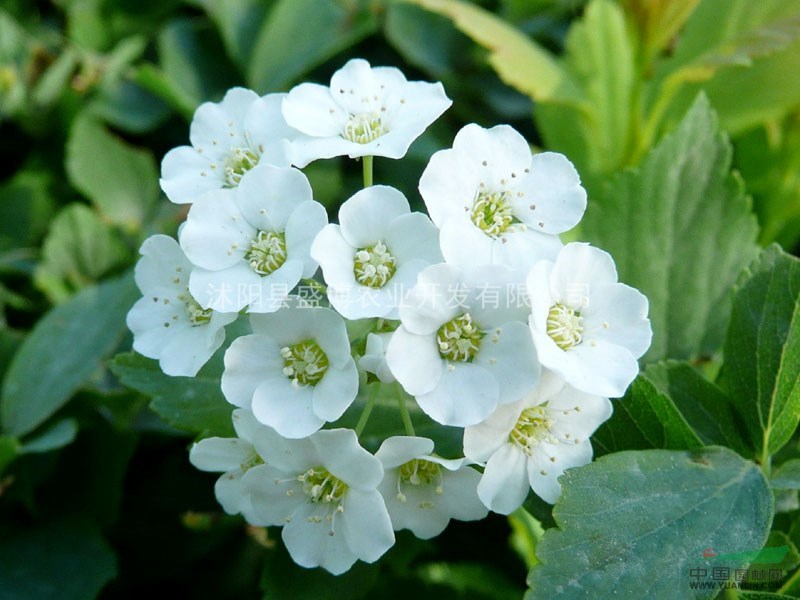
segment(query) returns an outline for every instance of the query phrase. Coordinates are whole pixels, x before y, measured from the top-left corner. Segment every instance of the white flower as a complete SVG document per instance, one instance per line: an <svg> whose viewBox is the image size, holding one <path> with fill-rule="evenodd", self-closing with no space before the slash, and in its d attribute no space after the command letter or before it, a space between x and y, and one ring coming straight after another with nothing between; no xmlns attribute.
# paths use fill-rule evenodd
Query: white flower
<svg viewBox="0 0 800 600"><path fill-rule="evenodd" d="M244 174L261 162L284 167L291 165L289 138L297 135L284 121L281 111L281 104L285 94L271 94L260 98L255 92L241 88L233 88L227 92L221 103L203 103L196 111L190 127L191 146L176 147L166 154L162 162L161 187L171 201L177 203L190 203L209 190L236 187Z"/></svg>
<svg viewBox="0 0 800 600"><path fill-rule="evenodd" d="M648 302L646 297L636 290L617 281L617 272L612 258L606 252L582 243L570 243L563 248L554 263L547 261L538 262L528 276L527 285L531 303L530 327L539 358L543 366L560 374L570 385L584 392L610 397L621 397L638 372L637 360L649 347L652 333L648 317Z"/></svg>
<svg viewBox="0 0 800 600"><path fill-rule="evenodd" d="M385 475L379 487L395 530L410 529L418 538L428 539L440 534L447 526L451 518L466 521L483 519L488 511L477 496L476 490L481 474L468 466L466 459L447 460L433 455L434 443L427 438L398 436L386 439L375 456L381 461Z"/></svg>
<svg viewBox="0 0 800 600"><path fill-rule="evenodd" d="M520 402L501 406L484 422L464 430L464 449L466 457L479 462L486 462L485 470L477 489L480 499L494 512L509 514L522 505L530 489L548 503L554 504L560 495L561 489L558 478L566 469L590 463L592 456L590 437L600 424L612 415L612 406L607 398L585 394L565 384L560 377L545 371L536 390Z"/></svg>
<svg viewBox="0 0 800 600"><path fill-rule="evenodd" d="M218 479L215 485L215 496L227 514L242 514L247 521L253 525L264 526L270 524L260 522L253 510L250 495L242 487L242 477L250 468L265 463L252 444L260 436L276 436L273 432L259 423L249 411L242 409L235 409L232 416L233 424L238 437L234 438L213 437L200 440L192 446L189 457L192 465L203 471L224 473Z"/></svg>
<svg viewBox="0 0 800 600"><path fill-rule="evenodd" d="M364 371L374 374L382 383L393 383L395 379L386 362L386 349L394 332L385 332L383 333L369 333L367 337L365 353L359 360L359 364Z"/></svg>
<svg viewBox="0 0 800 600"><path fill-rule="evenodd" d="M390 67L371 67L364 59L351 59L332 76L330 87L308 83L300 84L291 90L283 103L283 113L287 123L307 136L293 141L294 164L301 167L316 159L347 155L353 158L365 156L403 157L414 140L452 104L440 83L409 82L398 69Z"/></svg>
<svg viewBox="0 0 800 600"><path fill-rule="evenodd" d="M344 322L340 316L330 309L293 306L271 314L251 315L250 321L254 334L241 337L235 340L225 354L225 368L221 380L222 391L229 402L237 406L251 409L260 422L273 428L281 435L288 438L303 438L315 432L326 422L338 419L355 398L358 390L358 373L352 357Z"/></svg>
<svg viewBox="0 0 800 600"><path fill-rule="evenodd" d="M311 277L318 267L310 256L310 247L315 235L327 224L327 215L323 206L312 200L312 191L306 176L296 169L275 167L264 164L254 168L234 191L210 192L191 207L185 224L180 232L180 242L188 258L197 266L190 279L190 288L202 307L235 312L247 307L250 312L273 312L285 304L286 297L302 277Z"/></svg>
<svg viewBox="0 0 800 600"><path fill-rule="evenodd" d="M376 488L384 474L379 460L358 445L357 437L351 429L321 430L305 440L286 440L262 445L257 439L255 445L267 464L252 468L244 475L243 484L252 496L254 510L259 519L274 525L283 525L282 538L295 563L305 567L321 566L335 575L345 572L359 559L370 563L375 561L395 543L391 523L382 498Z"/></svg>
<svg viewBox="0 0 800 600"><path fill-rule="evenodd" d="M433 155L420 180L419 189L434 223L441 229L440 240L442 251L447 262L460 266L479 264L502 264L527 271L538 259L553 258L562 245L556 234L567 231L578 223L586 207L586 193L572 164L562 155L550 152L533 155L525 139L511 127L503 124L487 130L470 123L456 134L452 149L439 151Z"/></svg>
<svg viewBox="0 0 800 600"><path fill-rule="evenodd" d="M175 240L165 235L154 235L145 240L140 250L142 257L136 265L135 278L143 297L132 307L127 316L127 325L134 335L133 348L142 355L158 360L163 373L174 376L194 376L222 344L225 337L224 326L238 318L236 312L226 314L201 307L190 294L188 287L192 266Z"/></svg>
<svg viewBox="0 0 800 600"><path fill-rule="evenodd" d="M515 402L528 393L538 380L540 368L528 328L521 320L528 310L522 301L517 307L508 291L513 284L513 273L502 267L484 267L465 273L447 264L438 264L427 268L420 273L416 284L400 309L401 325L393 334L386 357L390 370L406 391L415 397L421 409L437 422L447 425L464 426L476 424L489 415L499 403Z"/></svg>
<svg viewBox="0 0 800 600"><path fill-rule="evenodd" d="M398 306L404 293L412 287L418 273L425 267L443 261L438 246L438 232L428 217L421 213L411 213L408 202L402 192L387 186L372 186L359 191L342 205L339 211L339 225L327 225L317 236L311 248L311 256L320 264L328 289L328 297L334 308L347 319L375 317L398 319Z"/></svg>

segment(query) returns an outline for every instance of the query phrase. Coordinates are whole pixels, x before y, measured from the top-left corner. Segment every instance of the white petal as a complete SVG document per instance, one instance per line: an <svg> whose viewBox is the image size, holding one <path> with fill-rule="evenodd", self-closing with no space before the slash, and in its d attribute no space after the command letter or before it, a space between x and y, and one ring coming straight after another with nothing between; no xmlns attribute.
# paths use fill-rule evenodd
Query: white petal
<svg viewBox="0 0 800 600"><path fill-rule="evenodd" d="M273 428L283 437L294 439L305 438L320 429L325 421L316 416L312 408L313 389L307 386L299 386L295 387L289 379L281 374L276 376L265 377L263 382L257 387L253 395L252 406L253 413L260 422Z"/></svg>
<svg viewBox="0 0 800 600"><path fill-rule="evenodd" d="M339 136L343 131L348 119L347 113L332 97L329 88L318 84L304 83L293 88L283 101L282 108L283 114L288 124L294 128L310 136L325 137Z"/></svg>
<svg viewBox="0 0 800 600"><path fill-rule="evenodd" d="M442 501L446 505L441 508L447 511L451 518L464 521L482 520L487 514L488 510L477 494L477 487L481 478L481 473L468 466L464 466L455 472L446 472L442 474L444 492Z"/></svg>
<svg viewBox="0 0 800 600"><path fill-rule="evenodd" d="M417 335L424 335L435 334L440 327L464 311L464 307L459 301L463 301L462 295L463 285L459 282L459 272L450 265L442 263L425 268L418 274L415 286L411 289L400 307L400 316L406 330Z"/></svg>
<svg viewBox="0 0 800 600"><path fill-rule="evenodd" d="M182 146L170 150L162 159L160 185L169 200L175 203L181 204L194 202L206 192L224 187L224 169L218 166L212 170L211 165L215 164L213 158L199 153L193 148L189 146Z"/></svg>
<svg viewBox="0 0 800 600"><path fill-rule="evenodd" d="M464 160L463 156L451 149L438 151L432 155L420 179L419 190L433 222L440 227L450 219L468 220L479 188L480 179L479 172L470 160Z"/></svg>
<svg viewBox="0 0 800 600"><path fill-rule="evenodd" d="M586 193L582 186L577 172L571 162L564 156L558 153L546 152L533 156L529 175L522 180L520 185L512 196L512 203L516 217L536 230L550 234L557 234L567 231L576 225L582 217L586 207L587 199Z"/></svg>
<svg viewBox="0 0 800 600"><path fill-rule="evenodd" d="M219 270L227 268L235 264L244 256L256 234L256 229L246 222L239 210L232 195L236 192L229 190L223 190L204 196L201 202L195 203L190 210L180 236L180 244L190 261L197 266L210 270Z"/></svg>
<svg viewBox="0 0 800 600"><path fill-rule="evenodd" d="M286 94L273 93L262 97L253 102L247 111L244 122L244 129L248 134L251 147L261 153L260 162L266 162L273 165L283 167L289 166L291 162L289 139L295 136L296 132L288 126L283 117L281 107Z"/></svg>
<svg viewBox="0 0 800 600"><path fill-rule="evenodd" d="M320 461L332 474L346 483L352 488L365 491L374 490L383 477L383 469L379 460L360 446L355 432L350 429L319 430L310 440L316 449Z"/></svg>
<svg viewBox="0 0 800 600"><path fill-rule="evenodd" d="M495 247L500 243L484 233L470 221L463 218L453 218L447 220L441 225L439 241L442 253L447 263L460 268L467 268L477 265L497 264L495 257Z"/></svg>
<svg viewBox="0 0 800 600"><path fill-rule="evenodd" d="M203 325L175 328L172 332L169 339L163 347L159 359L160 367L165 374L173 376L194 376L222 344L225 336L224 328L213 327L211 322Z"/></svg>
<svg viewBox="0 0 800 600"><path fill-rule="evenodd" d="M321 380L314 386L313 399L313 411L320 418L330 422L339 418L352 403L358 392L359 382L357 368L352 360L342 368L329 368Z"/></svg>
<svg viewBox="0 0 800 600"><path fill-rule="evenodd" d="M555 260L562 246L560 239L556 235L544 234L529 228L501 236L494 244L492 263L505 265L517 270L527 271L540 260Z"/></svg>
<svg viewBox="0 0 800 600"><path fill-rule="evenodd" d="M282 539L294 562L304 567L312 567L321 566L335 575L345 572L354 564L357 558L348 546L344 535L332 528L326 518L331 506L325 503L312 503L308 502L299 506L292 519L282 530ZM334 530L334 535L329 534Z"/></svg>
<svg viewBox="0 0 800 600"><path fill-rule="evenodd" d="M439 263L443 261L439 245L439 232L427 216L421 213L415 212L399 216L389 223L385 236L385 242L390 252L400 264L415 259L422 259L429 264Z"/></svg>
<svg viewBox="0 0 800 600"><path fill-rule="evenodd" d="M535 451L532 459L528 464L528 475L530 486L537 495L550 504L554 504L560 495L562 489L557 479L568 468L587 464L591 461L592 451L590 444L587 440L579 444L567 445L562 443L555 447L546 443L545 448ZM549 457L557 458L555 462L550 461Z"/></svg>
<svg viewBox="0 0 800 600"><path fill-rule="evenodd" d="M302 275L303 265L302 260L287 259L285 263L275 271L266 276L258 276L257 282L249 285L246 289L246 297L249 303L248 312L255 313L263 313L274 312L287 305L287 297L300 280ZM244 268L240 266L242 272L244 275ZM248 281L251 278L247 274Z"/></svg>
<svg viewBox="0 0 800 600"><path fill-rule="evenodd" d="M542 365L556 371L571 385L580 391L609 398L621 397L638 373L638 362L626 348L598 340L593 340L588 343L578 345L567 351L539 351L539 357Z"/></svg>
<svg viewBox="0 0 800 600"><path fill-rule="evenodd" d="M280 347L271 339L262 335L247 335L235 339L225 354L224 360L225 368L221 378L221 389L226 399L233 405L246 408L250 407L255 389L271 374L280 373L283 367L283 359L280 354Z"/></svg>
<svg viewBox="0 0 800 600"><path fill-rule="evenodd" d="M276 233L285 231L291 214L303 203L312 200L312 191L309 181L302 172L293 168L280 168L265 164L260 164L244 175L236 192L236 204L247 222L255 229Z"/></svg>
<svg viewBox="0 0 800 600"><path fill-rule="evenodd" d="M637 358L642 356L649 346L652 338L652 332L648 318L648 299L638 291L623 284L599 284L592 287L589 306L582 312L584 329L584 338L601 340L627 348Z"/></svg>
<svg viewBox="0 0 800 600"><path fill-rule="evenodd" d="M349 245L358 249L370 247L386 239L389 224L394 220L404 215L408 215L410 210L408 202L403 194L398 190L389 186L375 185L361 190L345 202L339 209L339 218L342 235Z"/></svg>
<svg viewBox="0 0 800 600"><path fill-rule="evenodd" d="M259 465L248 470L242 478L241 485L243 491L251 497L252 512L259 520L268 525L284 525L306 499L301 483L293 476L271 465Z"/></svg>
<svg viewBox="0 0 800 600"><path fill-rule="evenodd" d="M243 512L251 508L250 500L243 488L241 481L243 474L242 469L235 469L237 470L226 473L217 479L214 486L215 494L217 500L227 514L235 515Z"/></svg>
<svg viewBox="0 0 800 600"><path fill-rule="evenodd" d="M339 225L331 224L325 226L315 237L310 249L311 256L320 266L327 286L342 289L349 289L356 285L354 273L354 255L355 249L347 243L341 233Z"/></svg>
<svg viewBox="0 0 800 600"><path fill-rule="evenodd" d="M306 278L313 276L317 269L318 264L311 256L311 246L316 236L327 224L327 214L323 206L315 201L309 201L299 205L289 218L286 228L286 240L288 257L303 261L303 269L302 276Z"/></svg>
<svg viewBox="0 0 800 600"><path fill-rule="evenodd" d="M369 333L367 336L365 355L360 358L358 362L360 368L377 376L380 381L384 383L393 383L395 379L386 362L385 352L393 333Z"/></svg>
<svg viewBox="0 0 800 600"><path fill-rule="evenodd" d="M214 148L226 147L230 148L232 143L238 146L244 144L243 125L248 109L259 97L253 91L242 88L230 88L220 103L207 102L198 107L194 115L190 129L190 139L193 146L206 152L213 152Z"/></svg>
<svg viewBox="0 0 800 600"><path fill-rule="evenodd" d="M167 297L156 291L155 295L143 297L137 301L127 314L126 321L128 327L134 335L133 347L139 353L150 358L159 358L165 345L172 336L176 327L185 328L189 327L182 304L176 297ZM163 302L168 299L168 303Z"/></svg>
<svg viewBox="0 0 800 600"><path fill-rule="evenodd" d="M466 428L464 432L464 452L466 457L480 463L486 462L501 446L509 441L509 435L515 426L524 407L522 402L512 404L502 404L486 419L480 423Z"/></svg>
<svg viewBox="0 0 800 600"><path fill-rule="evenodd" d="M432 440L426 438L409 436L395 436L385 439L375 455L381 462L385 470L396 468L412 459L421 457L432 453L434 449L434 444Z"/></svg>
<svg viewBox="0 0 800 600"><path fill-rule="evenodd" d="M394 333L387 349L386 356L386 362L392 374L408 393L415 396L430 392L437 386L442 375L444 361L440 357L434 335L421 336L410 333L401 325Z"/></svg>
<svg viewBox="0 0 800 600"><path fill-rule="evenodd" d="M147 238L143 243L140 249L141 257L135 266L135 278L137 285L144 295L148 295L151 290L162 289L170 289L179 294L184 292L188 284L188 279L192 266L175 239L165 235L154 235Z"/></svg>
<svg viewBox="0 0 800 600"><path fill-rule="evenodd" d="M391 519L392 526L395 530L408 529L413 532L415 536L421 539L429 539L438 535L445 529L450 519L443 496L435 494L435 484L413 485L409 483L398 482L399 472L395 469L390 472L379 488L384 500ZM398 498L398 488L404 496Z"/></svg>
<svg viewBox="0 0 800 600"><path fill-rule="evenodd" d="M261 278L246 262L242 260L225 269L217 270L208 270L201 268L196 268L191 272L189 287L190 293L203 308L210 308L222 312L237 312L261 296Z"/></svg>
<svg viewBox="0 0 800 600"><path fill-rule="evenodd" d="M509 514L521 506L525 500L530 489L528 478L526 456L514 444L508 443L500 447L487 462L483 476L476 490L481 500L490 510L502 514Z"/></svg>
<svg viewBox="0 0 800 600"><path fill-rule="evenodd" d="M612 258L608 253L584 243L573 242L562 248L555 262L551 275L551 291L557 291L561 294L556 300L572 308L579 309L585 305L586 300L591 294L591 288L596 285L617 282L617 272Z"/></svg>
<svg viewBox="0 0 800 600"><path fill-rule="evenodd" d="M384 554L394 543L395 539L390 518L380 494L375 490L365 491L349 489L344 504L344 511L337 524L350 549L357 557L366 562L374 562Z"/></svg>
<svg viewBox="0 0 800 600"><path fill-rule="evenodd" d="M240 468L242 464L248 462L256 452L249 442L236 438L229 438L213 437L201 440L193 445L190 451L189 457L191 464L202 471L219 472L233 471Z"/></svg>
<svg viewBox="0 0 800 600"><path fill-rule="evenodd" d="M499 125L488 129L484 129L474 124L468 124L457 133L453 145L455 150L469 159L478 171L479 177L489 192L502 191L508 189L512 182L525 174L525 170L531 166L531 153L527 142L517 131L507 125Z"/></svg>
<svg viewBox="0 0 800 600"><path fill-rule="evenodd" d="M351 59L341 68L334 73L331 79L330 92L336 102L351 114L359 114L380 109L380 102L375 100L384 94L380 87L381 83L375 75L368 62L362 59ZM390 68L384 68L384 73L381 79L391 81L395 86L399 83L398 79L405 80L401 73L393 77L387 72Z"/></svg>
<svg viewBox="0 0 800 600"><path fill-rule="evenodd" d="M443 370L437 386L430 392L416 395L417 402L422 410L433 419L441 424L463 427L476 424L486 418L497 406L499 399L499 386L496 380L480 365L469 363L449 363Z"/></svg>
<svg viewBox="0 0 800 600"><path fill-rule="evenodd" d="M241 439L251 443L259 434L264 427L259 423L250 410L238 408L232 412L232 422L237 435Z"/></svg>
<svg viewBox="0 0 800 600"><path fill-rule="evenodd" d="M500 392L499 401L503 404L517 402L530 392L538 382L541 369L528 326L519 322L511 322L487 332L481 342L480 348L473 362L485 368L498 383Z"/></svg>
<svg viewBox="0 0 800 600"><path fill-rule="evenodd" d="M530 322L532 329L546 336L547 326L547 319L550 308L557 302L551 294L550 287L550 275L552 271L553 263L546 261L538 261L528 274L526 282L526 287L532 311Z"/></svg>

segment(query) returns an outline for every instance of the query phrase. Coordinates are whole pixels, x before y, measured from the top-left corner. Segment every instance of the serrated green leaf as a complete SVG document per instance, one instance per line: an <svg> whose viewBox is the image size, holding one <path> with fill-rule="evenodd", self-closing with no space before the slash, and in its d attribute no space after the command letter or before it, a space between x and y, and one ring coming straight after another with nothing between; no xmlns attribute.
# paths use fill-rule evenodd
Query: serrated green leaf
<svg viewBox="0 0 800 600"><path fill-rule="evenodd" d="M196 434L213 435L227 437L234 435L231 419L233 408L225 399L221 391L219 375L208 375L209 368L203 369L196 377L172 377L164 374L155 360L131 352L117 355L109 364L112 371L122 383L153 399L149 407L173 427Z"/></svg>
<svg viewBox="0 0 800 600"><path fill-rule="evenodd" d="M770 482L773 488L778 489L791 489L800 490L800 459L790 459L782 464L773 471L770 477Z"/></svg>
<svg viewBox="0 0 800 600"><path fill-rule="evenodd" d="M730 324L724 350L725 358L723 373L733 401L742 415L762 461L766 461L789 441L800 421L800 304L800 260L784 253L778 246L770 246L744 273L734 298Z"/></svg>
<svg viewBox="0 0 800 600"><path fill-rule="evenodd" d="M15 354L4 379L0 399L0 419L3 431L18 436L31 432L66 403L74 393L98 367L101 360L117 345L125 330L125 316L139 293L130 274L83 290L66 303L54 308L39 321Z"/></svg>
<svg viewBox="0 0 800 600"><path fill-rule="evenodd" d="M576 102L581 96L569 72L562 68L554 56L515 27L484 9L462 0L405 0L429 10L450 18L457 28L489 51L488 61L504 82L538 101L557 100Z"/></svg>
<svg viewBox="0 0 800 600"><path fill-rule="evenodd" d="M73 124L66 148L66 171L72 185L88 198L110 222L135 229L140 226L159 198L158 175L154 159L150 151L129 145L107 131L99 121L87 113L82 113Z"/></svg>
<svg viewBox="0 0 800 600"><path fill-rule="evenodd" d="M0 544L0 588L6 598L17 600L83 600L96 597L100 591L116 574L116 559L112 549L103 538L95 525L88 522L73 520L66 520L50 523L3 540Z"/></svg>
<svg viewBox="0 0 800 600"><path fill-rule="evenodd" d="M740 179L730 172L731 147L705 97L699 96L674 133L667 136L650 151L638 167L626 170L600 189L587 209L582 230L587 239L610 253L616 262L620 280L642 291L649 299L649 315L654 333L652 344L643 360L650 361L666 358L681 359L713 354L721 346L730 309L729 291L739 273L755 256L757 226Z"/></svg>
<svg viewBox="0 0 800 600"><path fill-rule="evenodd" d="M676 408L704 445L723 445L743 453L746 451L741 439L741 435L735 425L730 400L723 390L707 380L688 363L675 361L666 362L649 365L642 375L654 385L658 391L671 399Z"/></svg>
<svg viewBox="0 0 800 600"><path fill-rule="evenodd" d="M247 74L248 85L260 93L284 91L303 74L378 30L378 22L375 14L361 1L344 3L333 0L277 0L259 32L251 54Z"/></svg>
<svg viewBox="0 0 800 600"><path fill-rule="evenodd" d="M53 302L58 303L66 301L73 293L90 285L127 262L128 258L128 251L119 239L91 208L75 202L63 209L52 222L43 246L41 260L35 272L35 281L38 287L44 291Z"/></svg>
<svg viewBox="0 0 800 600"><path fill-rule="evenodd" d="M702 440L686 421L671 398L661 391L642 373L627 391L624 397L614 403L614 413L611 418L603 424L593 436L593 442L598 452L608 453L621 450L657 448L662 449L691 449L703 447Z"/></svg>
<svg viewBox="0 0 800 600"><path fill-rule="evenodd" d="M772 496L766 481L757 467L726 448L712 447L692 452L658 450L623 452L606 456L587 466L567 470L560 480L563 492L552 513L559 528L547 530L536 548L541 564L531 570L528 580L530 588L525 600L564 598L603 598L611 589L619 600L668 597L675 600L714 597L718 590L690 590L690 569L706 569L709 575L713 566L742 567L747 561L724 557L758 552L767 539L772 519ZM711 547L720 558L703 558L704 549Z"/></svg>

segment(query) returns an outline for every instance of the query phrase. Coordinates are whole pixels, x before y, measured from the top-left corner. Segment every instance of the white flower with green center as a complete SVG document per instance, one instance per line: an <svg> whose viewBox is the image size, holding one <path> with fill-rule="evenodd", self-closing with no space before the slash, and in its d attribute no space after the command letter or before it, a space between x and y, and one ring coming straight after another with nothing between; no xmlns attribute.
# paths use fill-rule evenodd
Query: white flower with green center
<svg viewBox="0 0 800 600"><path fill-rule="evenodd" d="M501 406L483 423L464 429L464 451L467 458L485 464L484 473L477 488L478 496L490 510L503 514L509 514L521 506L531 489L546 502L554 504L562 491L557 479L566 469L587 464L593 459L590 437L599 426L612 415L612 405L607 398L583 393L564 383L563 379L551 372L543 371L540 383L535 390L520 402Z"/></svg>
<svg viewBox="0 0 800 600"><path fill-rule="evenodd" d="M412 142L452 104L440 83L409 82L398 69L390 67L371 67L364 59L351 59L331 77L330 87L309 83L300 84L291 90L283 102L283 113L287 123L305 135L293 141L294 164L301 167L316 159L347 155L352 158L367 156L381 156L398 159L404 156Z"/></svg>
<svg viewBox="0 0 800 600"><path fill-rule="evenodd" d="M224 326L238 318L236 313L225 313L201 308L189 292L189 282L193 266L185 256L177 242L173 238L163 235L154 235L145 240L140 250L142 257L136 265L135 278L143 297L132 307L127 316L127 325L134 335L133 348L142 355L159 360L160 367L166 374L174 376L194 376L222 344L225 337Z"/></svg>
<svg viewBox="0 0 800 600"><path fill-rule="evenodd" d="M397 436L386 439L375 456L382 462L385 475L378 489L383 497L395 530L410 529L418 538L428 539L440 534L452 519L468 521L483 519L488 511L478 497L476 489L480 478L480 473L468 466L466 459L449 460L433 455L434 444L429 438Z"/></svg>
<svg viewBox="0 0 800 600"><path fill-rule="evenodd" d="M351 429L322 430L303 440L277 440L260 438L253 442L266 464L254 467L244 475L242 483L251 496L255 514L261 522L283 527L282 538L294 562L305 567L320 566L334 574L344 573L358 560L373 563L395 543L392 525L382 498L377 488L384 474L380 461L358 445L357 437Z"/></svg>
<svg viewBox="0 0 800 600"><path fill-rule="evenodd" d="M619 282L613 259L606 252L582 243L570 243L562 249L554 262L542 261L534 266L526 281L531 304L530 327L539 358L543 366L558 373L572 386L582 391L612 398L621 397L638 372L638 360L649 347L652 333L648 316L648 302L646 297L636 290Z"/></svg>
<svg viewBox="0 0 800 600"><path fill-rule="evenodd" d="M252 410L258 421L273 428L281 435L288 438L303 438L317 431L324 423L338 419L355 399L358 389L358 373L353 359L343 319L332 310L324 308L305 308L300 304L269 314L251 315L252 334L236 339L225 354L225 368L221 381L222 390L227 400L234 405Z"/></svg>
<svg viewBox="0 0 800 600"><path fill-rule="evenodd" d="M386 186L371 186L360 191L341 205L339 212L339 225L329 224L317 235L311 248L311 256L320 264L328 289L328 296L332 306L347 319L375 317L397 319L399 306L403 296L413 285L417 275L423 268L442 260L438 245L438 232L428 217L421 213L411 212L405 196L396 189Z"/></svg>
<svg viewBox="0 0 800 600"><path fill-rule="evenodd" d="M401 325L394 333L387 349L386 360L390 370L406 391L415 397L421 409L433 419L444 425L465 426L476 424L488 416L499 404L516 402L532 389L538 380L540 369L529 331L524 322L528 309L524 302L518 304L511 293L517 284L513 270L498 266L462 271L445 263L423 269L400 309Z"/></svg>
<svg viewBox="0 0 800 600"><path fill-rule="evenodd" d="M298 169L273 167L265 164L254 168L235 191L210 192L191 207L185 224L180 232L180 242L187 256L196 266L190 281L190 289L202 307L235 312L247 307L250 312L274 312L284 305L288 295L303 277L312 277L318 266L309 253L314 236L327 224L327 215L323 206L312 200L312 190L306 177Z"/></svg>
<svg viewBox="0 0 800 600"><path fill-rule="evenodd" d="M553 259L562 245L557 235L572 228L580 221L586 206L586 193L572 164L562 155L550 152L532 155L526 140L510 126L502 125L486 129L470 123L460 130L454 140L452 149L442 150L432 156L420 180L419 189L433 221L441 230L440 239L442 252L447 262L462 267L478 264L500 264L526 271L539 259Z"/></svg>
<svg viewBox="0 0 800 600"><path fill-rule="evenodd" d="M265 436L269 440L278 436L275 432L259 423L249 411L242 409L233 410L232 419L237 438L212 437L203 439L192 446L189 457L192 465L203 471L222 473L215 485L215 496L227 514L242 514L247 521L253 525L264 526L269 525L259 521L253 509L249 493L245 491L242 485L242 478L249 469L265 463L253 444L256 439Z"/></svg>
<svg viewBox="0 0 800 600"><path fill-rule="evenodd" d="M196 110L190 129L191 145L174 148L165 155L161 167L161 187L171 201L177 203L191 203L210 190L236 188L246 173L262 162L286 168L291 164L291 145L289 139L297 135L284 121L280 106L286 94L270 94L260 98L255 92L241 88L231 88L220 103L205 102Z"/></svg>

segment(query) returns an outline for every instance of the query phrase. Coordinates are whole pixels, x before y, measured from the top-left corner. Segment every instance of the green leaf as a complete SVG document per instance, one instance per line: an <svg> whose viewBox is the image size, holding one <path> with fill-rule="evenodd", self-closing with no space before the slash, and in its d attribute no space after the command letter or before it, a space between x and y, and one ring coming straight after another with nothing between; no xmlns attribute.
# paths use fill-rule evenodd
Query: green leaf
<svg viewBox="0 0 800 600"><path fill-rule="evenodd" d="M536 547L544 532L541 522L531 515L528 511L521 507L515 511L508 517L512 532L509 542L511 546L523 560L527 568L530 569L539 562L535 553Z"/></svg>
<svg viewBox="0 0 800 600"><path fill-rule="evenodd" d="M772 246L762 252L758 258L744 273L735 295L732 314L724 351L725 357L723 373L733 400L742 415L762 460L766 461L790 440L800 420L800 320L798 307L800 300L800 260L784 253L778 246Z"/></svg>
<svg viewBox="0 0 800 600"><path fill-rule="evenodd" d="M423 565L418 570L420 579L426 583L444 586L459 597L466 598L477 598L488 600L507 600L511 598L518 598L521 590L510 581L506 575L493 566L479 563L436 562Z"/></svg>
<svg viewBox="0 0 800 600"><path fill-rule="evenodd" d="M248 84L259 93L284 91L301 76L352 45L378 30L378 22L374 13L364 7L365 3L361 1L344 3L333 0L278 0L260 30L253 48L247 73Z"/></svg>
<svg viewBox="0 0 800 600"><path fill-rule="evenodd" d="M231 416L234 407L226 401L221 391L219 376L209 374L209 367L204 368L196 377L171 377L162 372L156 361L131 352L117 355L110 363L110 368L123 384L153 399L149 407L173 427L196 434L213 435L225 437L233 435Z"/></svg>
<svg viewBox="0 0 800 600"><path fill-rule="evenodd" d="M614 413L611 418L600 427L593 437L595 447L599 451L606 453L622 450L659 448L664 449L696 449L704 445L697 433L693 430L670 397L662 391L643 373L636 379L623 398L615 402Z"/></svg>
<svg viewBox="0 0 800 600"><path fill-rule="evenodd" d="M37 82L32 91L32 101L39 106L48 107L55 103L66 88L78 64L78 53L75 49L67 47L47 69Z"/></svg>
<svg viewBox="0 0 800 600"><path fill-rule="evenodd" d="M0 475L2 475L7 466L19 455L20 449L20 444L18 439L14 436L0 435Z"/></svg>
<svg viewBox="0 0 800 600"><path fill-rule="evenodd" d="M694 591L689 586L691 569L706 569L709 575L714 566L741 567L748 562L745 555L757 552L767 539L772 519L772 496L766 481L757 467L726 448L713 447L691 452L657 450L622 452L606 456L587 466L567 470L561 480L563 492L552 513L559 528L547 530L536 548L541 563L529 573L527 600L562 598L603 598L611 589L619 600L661 597L666 589L672 599L713 598L718 590ZM704 550L710 547L718 554L718 558L703 558Z"/></svg>
<svg viewBox="0 0 800 600"><path fill-rule="evenodd" d="M575 101L580 95L568 72L560 66L555 57L515 27L482 8L461 0L406 0L411 3L450 18L457 28L489 51L488 62L504 82L538 101L554 100Z"/></svg>
<svg viewBox="0 0 800 600"><path fill-rule="evenodd" d="M667 361L647 366L643 376L653 384L658 391L671 399L676 408L704 445L723 445L743 453L747 452L741 440L741 435L735 425L732 410L732 404L723 390L707 380L687 362Z"/></svg>
<svg viewBox="0 0 800 600"><path fill-rule="evenodd" d="M588 207L583 223L583 232L588 239L614 256L621 281L638 289L648 297L654 339L643 360L652 361L668 357L679 359L710 355L720 347L730 312L729 291L740 271L755 257L757 226L740 179L730 172L731 147L705 97L699 96L674 133L667 136L647 154L640 166L625 171L600 189Z"/></svg>
<svg viewBox="0 0 800 600"><path fill-rule="evenodd" d="M269 4L261 0L200 0L200 3L215 23L229 55L241 69L245 68L249 60L257 33L265 18Z"/></svg>
<svg viewBox="0 0 800 600"><path fill-rule="evenodd" d="M20 170L7 182L0 187L0 248L23 247L36 244L44 233L55 209L53 200L49 192L51 177L48 173L29 170Z"/></svg>
<svg viewBox="0 0 800 600"><path fill-rule="evenodd" d="M4 432L20 436L32 431L65 404L76 390L87 380L98 367L101 361L119 342L125 330L125 316L139 294L129 274L84 290L76 295L68 302L53 309L38 322L14 356L4 379L0 399L0 420Z"/></svg>
<svg viewBox="0 0 800 600"><path fill-rule="evenodd" d="M63 209L53 221L42 249L42 259L35 272L35 282L50 298L53 302L60 303L66 301L76 291L86 287L126 263L128 259L128 251L119 239L105 223L99 218L94 210L82 204L74 203Z"/></svg>
<svg viewBox="0 0 800 600"><path fill-rule="evenodd" d="M75 419L64 419L56 423L41 433L30 439L23 444L20 450L21 454L40 453L47 452L64 447L74 441L77 434L78 428L77 423Z"/></svg>
<svg viewBox="0 0 800 600"><path fill-rule="evenodd" d="M770 482L773 488L778 489L791 489L800 490L800 459L790 459L782 464L771 473Z"/></svg>
<svg viewBox="0 0 800 600"><path fill-rule="evenodd" d="M3 540L0 544L0 588L5 598L16 600L84 600L95 597L100 591L116 574L116 560L113 552L94 525L82 521L67 520L50 523Z"/></svg>
<svg viewBox="0 0 800 600"><path fill-rule="evenodd" d="M180 90L180 94L190 100L195 108L203 101L221 98L225 91L237 83L235 69L226 57L222 44L215 31L205 20L193 19L173 19L160 31L158 38L158 48L161 68L169 82Z"/></svg>
<svg viewBox="0 0 800 600"><path fill-rule="evenodd" d="M132 147L107 131L98 120L84 112L74 121L66 148L66 170L71 183L97 207L101 214L113 223L125 226L131 229L138 229L159 198L158 173L153 156L148 150Z"/></svg>

